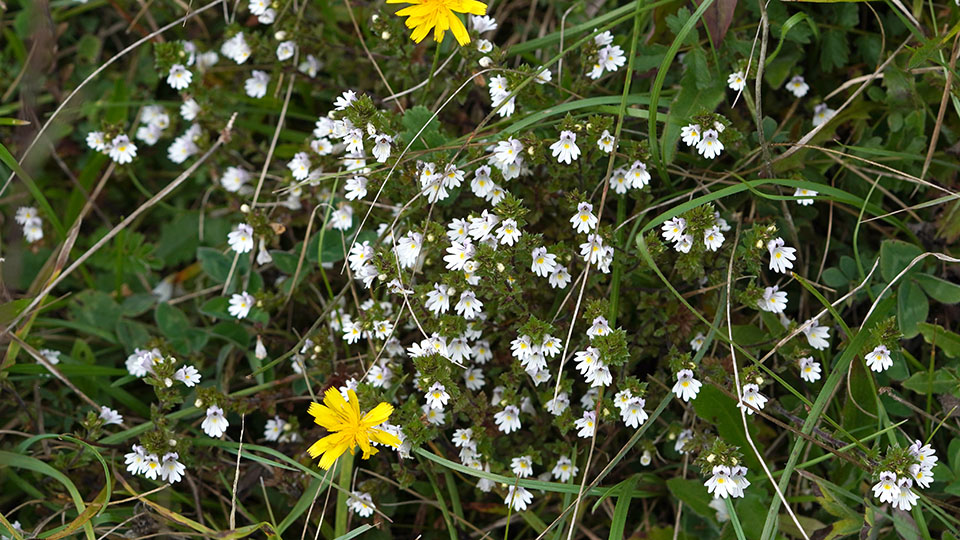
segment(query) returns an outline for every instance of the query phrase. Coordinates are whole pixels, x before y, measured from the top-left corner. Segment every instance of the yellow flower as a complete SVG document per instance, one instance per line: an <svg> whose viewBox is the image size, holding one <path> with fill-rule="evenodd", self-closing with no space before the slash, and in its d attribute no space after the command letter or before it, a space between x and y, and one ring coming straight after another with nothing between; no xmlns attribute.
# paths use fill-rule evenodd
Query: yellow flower
<svg viewBox="0 0 960 540"><path fill-rule="evenodd" d="M313 459L322 455L319 464L322 469L329 469L342 454L348 450L353 454L355 447L359 446L363 453L363 459L367 459L379 451L370 444L374 442L397 447L402 443L396 436L375 427L386 422L393 411L393 405L382 402L366 414L361 415L357 396L353 390L348 390L349 402L345 400L337 389L330 387L325 393L323 405L314 402L309 405L308 413L315 417L315 423L325 428L332 433L319 440L309 447L308 452Z"/></svg>
<svg viewBox="0 0 960 540"><path fill-rule="evenodd" d="M470 39L465 26L454 12L478 15L485 15L487 7L485 3L475 0L385 0L389 3L408 3L413 5L400 10L396 14L403 17L408 17L404 24L409 28L414 28L411 37L416 43L420 43L433 28L434 40L438 43L442 42L446 30L451 30L459 44L463 46L469 43Z"/></svg>

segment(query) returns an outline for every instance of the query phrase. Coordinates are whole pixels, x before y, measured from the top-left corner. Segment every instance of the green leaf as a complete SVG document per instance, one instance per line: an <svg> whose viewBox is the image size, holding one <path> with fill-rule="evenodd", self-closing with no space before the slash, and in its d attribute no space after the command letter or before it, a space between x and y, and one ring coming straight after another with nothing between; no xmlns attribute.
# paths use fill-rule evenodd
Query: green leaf
<svg viewBox="0 0 960 540"><path fill-rule="evenodd" d="M234 344L241 349L245 350L249 348L250 340L250 336L244 326L234 322L222 321L217 324L211 329L211 333L216 337L222 338Z"/></svg>
<svg viewBox="0 0 960 540"><path fill-rule="evenodd" d="M748 451L749 445L744 434L742 420L734 398L728 396L712 384L704 384L696 399L692 401L697 416L715 428L719 436L729 443L736 445L745 450L743 457L747 467L751 470L760 470L761 466L753 452ZM747 422L751 429L751 434L756 442L756 422ZM758 448L763 452L763 447L758 444Z"/></svg>
<svg viewBox="0 0 960 540"><path fill-rule="evenodd" d="M824 270L821 279L824 284L830 287L837 289L848 285L850 281L846 275L837 267L831 267Z"/></svg>
<svg viewBox="0 0 960 540"><path fill-rule="evenodd" d="M847 34L839 30L829 30L823 33L823 38L820 44L821 48L820 61L821 68L825 71L832 71L837 68L845 66L849 58L849 46L847 42Z"/></svg>
<svg viewBox="0 0 960 540"><path fill-rule="evenodd" d="M701 481L676 477L666 480L667 487L673 496L682 501L695 512L701 516L712 520L716 520L716 511L709 506L713 496L708 494Z"/></svg>
<svg viewBox="0 0 960 540"><path fill-rule="evenodd" d="M915 373L908 379L902 383L902 386L915 392L923 395L932 394L942 394L949 393L960 387L960 380L945 370L938 369L933 372L931 378L931 373L924 371Z"/></svg>
<svg viewBox="0 0 960 540"><path fill-rule="evenodd" d="M167 303L160 303L155 312L155 320L161 332L169 339L179 338L191 329L191 325L185 314L179 309Z"/></svg>
<svg viewBox="0 0 960 540"><path fill-rule="evenodd" d="M116 336L127 352L132 352L135 348L143 346L150 337L145 326L139 323L125 319L120 319L117 323L115 330Z"/></svg>
<svg viewBox="0 0 960 540"><path fill-rule="evenodd" d="M224 283L229 273L232 263L232 259L218 250L207 247L201 247L197 249L197 257L204 272L217 283Z"/></svg>
<svg viewBox="0 0 960 540"><path fill-rule="evenodd" d="M881 275L888 284L915 258L923 253L920 248L912 244L897 240L886 240L881 244L880 255L880 267Z"/></svg>
<svg viewBox="0 0 960 540"><path fill-rule="evenodd" d="M916 273L912 278L927 294L932 300L946 304L953 304L960 303L960 284L953 283L928 274Z"/></svg>
<svg viewBox="0 0 960 540"><path fill-rule="evenodd" d="M960 335L945 329L941 326L924 322L919 324L918 328L927 343L935 344L939 348L950 358L956 358L960 357Z"/></svg>
<svg viewBox="0 0 960 540"><path fill-rule="evenodd" d="M926 320L929 310L929 303L927 298L922 289L917 284L912 281L905 281L898 287L898 321L901 331L906 339L913 338L919 333L918 324Z"/></svg>
<svg viewBox="0 0 960 540"><path fill-rule="evenodd" d="M401 121L405 130L400 135L400 139L404 146L408 145L423 128L422 132L410 149L411 151L422 150L443 145L446 140L439 131L439 123L436 118L432 118L433 114L428 108L422 105L417 105L406 110Z"/></svg>
<svg viewBox="0 0 960 540"><path fill-rule="evenodd" d="M156 298L151 294L135 294L125 298L121 306L122 314L129 317L136 317L146 312L156 302Z"/></svg>

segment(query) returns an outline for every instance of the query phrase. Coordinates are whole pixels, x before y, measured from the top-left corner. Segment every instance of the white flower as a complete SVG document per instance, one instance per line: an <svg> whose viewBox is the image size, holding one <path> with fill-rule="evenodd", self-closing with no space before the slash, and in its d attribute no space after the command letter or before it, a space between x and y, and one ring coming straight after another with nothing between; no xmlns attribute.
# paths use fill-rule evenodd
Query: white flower
<svg viewBox="0 0 960 540"><path fill-rule="evenodd" d="M464 372L463 376L466 387L470 390L476 391L481 389L485 384L485 377L482 371L478 368L467 368Z"/></svg>
<svg viewBox="0 0 960 540"><path fill-rule="evenodd" d="M260 70L255 70L251 73L251 77L245 80L244 86L245 92L249 97L257 99L263 98L266 95L270 79L269 75L265 72Z"/></svg>
<svg viewBox="0 0 960 540"><path fill-rule="evenodd" d="M685 253L689 253L692 248L694 239L691 234L684 234L676 241L674 245L674 249L679 252Z"/></svg>
<svg viewBox="0 0 960 540"><path fill-rule="evenodd" d="M445 421L445 412L441 410L431 408L427 405L423 405L421 409L427 420L430 424L437 425L442 425Z"/></svg>
<svg viewBox="0 0 960 540"><path fill-rule="evenodd" d="M489 40L483 39L479 39L477 42L477 50L482 53L487 53L493 50L493 44Z"/></svg>
<svg viewBox="0 0 960 540"><path fill-rule="evenodd" d="M159 473L162 480L167 481L171 484L175 483L181 480L185 471L185 466L178 461L178 453L172 452L164 455L162 464ZM155 460L157 456L152 456Z"/></svg>
<svg viewBox="0 0 960 540"><path fill-rule="evenodd" d="M487 16L471 15L470 20L471 26L479 35L497 29L498 26L496 21L493 17Z"/></svg>
<svg viewBox="0 0 960 540"><path fill-rule="evenodd" d="M690 429L683 429L677 436L674 446L675 451L681 454L686 454L684 447L687 441L692 440L693 436L693 431Z"/></svg>
<svg viewBox="0 0 960 540"><path fill-rule="evenodd" d="M758 306L761 310L771 312L776 314L783 313L787 305L788 300L787 293L783 291L779 291L778 286L774 286L765 288L762 298L758 302Z"/></svg>
<svg viewBox="0 0 960 540"><path fill-rule="evenodd" d="M394 329L394 324L389 320L380 320L374 322L373 328L374 336L378 339L384 340L390 337Z"/></svg>
<svg viewBox="0 0 960 540"><path fill-rule="evenodd" d="M471 241L468 239L462 242L456 241L452 242L451 246L446 249L447 254L442 258L446 263L446 269L449 270L459 271L463 269L464 265L469 262L475 253L475 249Z"/></svg>
<svg viewBox="0 0 960 540"><path fill-rule="evenodd" d="M712 476L705 482L704 486L707 487L709 493L713 494L715 498L726 498L736 491L737 488L735 483L732 479L730 469L723 465L718 465L713 467L712 472Z"/></svg>
<svg viewBox="0 0 960 540"><path fill-rule="evenodd" d="M532 457L525 455L523 456L511 458L511 469L514 474L515 475L521 478L525 478L531 476L533 471L532 466Z"/></svg>
<svg viewBox="0 0 960 540"><path fill-rule="evenodd" d="M370 494L365 492L353 491L350 496L347 502L347 507L353 512L359 516L365 518L370 516L375 512L375 507Z"/></svg>
<svg viewBox="0 0 960 540"><path fill-rule="evenodd" d="M478 299L473 291L467 290L461 293L460 299L455 307L455 311L466 319L471 320L479 316L482 312L483 303Z"/></svg>
<svg viewBox="0 0 960 540"><path fill-rule="evenodd" d="M911 479L921 488L927 488L934 480L931 468L922 467L920 464L912 464L909 468Z"/></svg>
<svg viewBox="0 0 960 540"><path fill-rule="evenodd" d="M697 152L708 159L713 159L721 154L724 148L723 144L718 137L719 135L717 131L712 129L709 129L704 132L700 141L697 145Z"/></svg>
<svg viewBox="0 0 960 540"><path fill-rule="evenodd" d="M523 148L522 143L511 137L504 141L498 142L495 150L494 157L499 165L507 165L515 163L517 159L521 157Z"/></svg>
<svg viewBox="0 0 960 540"><path fill-rule="evenodd" d="M592 337L608 335L611 331L608 321L603 316L597 316L592 322L591 326L586 333L588 337Z"/></svg>
<svg viewBox="0 0 960 540"><path fill-rule="evenodd" d="M882 345L878 345L869 353L865 354L866 365L872 370L876 372L882 372L889 368L893 365L893 361L890 352L886 346Z"/></svg>
<svg viewBox="0 0 960 540"><path fill-rule="evenodd" d="M521 425L519 417L519 410L516 406L508 405L501 411L494 414L494 420L499 430L507 434L520 429Z"/></svg>
<svg viewBox="0 0 960 540"><path fill-rule="evenodd" d="M511 246L520 239L521 233L514 219L504 219L501 223L496 232L496 237L501 244Z"/></svg>
<svg viewBox="0 0 960 540"><path fill-rule="evenodd" d="M565 483L578 474L579 470L572 462L568 456L560 456L558 459L554 467L551 472L553 478L561 482Z"/></svg>
<svg viewBox="0 0 960 540"><path fill-rule="evenodd" d="M276 51L276 54L279 61L284 61L288 59L293 57L296 49L296 43L291 40L287 40L289 41L284 41L279 44Z"/></svg>
<svg viewBox="0 0 960 540"><path fill-rule="evenodd" d="M711 502L707 505L715 511L715 516L716 520L720 523L724 523L729 521L729 514L727 510L726 505L721 499L715 498L710 501Z"/></svg>
<svg viewBox="0 0 960 540"><path fill-rule="evenodd" d="M400 239L394 249L394 251L398 258L402 268L411 268L416 262L419 256L421 250L423 237L420 233L408 232L405 236Z"/></svg>
<svg viewBox="0 0 960 540"><path fill-rule="evenodd" d="M495 184L490 177L491 170L489 166L484 165L477 168L474 173L474 178L471 183L471 190L476 196L486 198Z"/></svg>
<svg viewBox="0 0 960 540"><path fill-rule="evenodd" d="M331 213L329 223L330 221L330 227L336 230L346 231L352 227L353 209L350 205L345 204L337 210Z"/></svg>
<svg viewBox="0 0 960 540"><path fill-rule="evenodd" d="M900 488L898 484L896 475L890 471L884 471L879 474L879 480L872 488L874 496L878 498L883 503L893 502L899 496Z"/></svg>
<svg viewBox="0 0 960 540"><path fill-rule="evenodd" d="M818 192L810 190L803 188L797 188L794 194L794 197L808 197L795 200L798 205L804 206L808 206L813 204L815 200L811 197L816 197L818 194Z"/></svg>
<svg viewBox="0 0 960 540"><path fill-rule="evenodd" d="M287 163L287 166L296 180L303 180L307 179L310 173L311 164L309 159L309 155L305 152L297 152L294 156L292 160Z"/></svg>
<svg viewBox="0 0 960 540"><path fill-rule="evenodd" d="M252 251L254 247L253 227L245 223L237 224L235 229L228 234L228 243L231 249L238 253L246 253Z"/></svg>
<svg viewBox="0 0 960 540"><path fill-rule="evenodd" d="M336 111L344 110L357 100L357 96L355 92L351 90L347 90L342 93L334 102L334 106Z"/></svg>
<svg viewBox="0 0 960 540"><path fill-rule="evenodd" d="M597 144L599 149L605 153L609 153L608 154L614 150L614 145L615 141L613 136L608 130L604 130L598 140Z"/></svg>
<svg viewBox="0 0 960 540"><path fill-rule="evenodd" d="M804 97L807 93L809 89L809 85L805 82L804 77L800 75L796 75L786 84L786 88L798 98Z"/></svg>
<svg viewBox="0 0 960 540"><path fill-rule="evenodd" d="M367 188L368 178L361 176L355 176L346 180L345 189L346 190L345 197L349 200L355 200L364 198L367 193Z"/></svg>
<svg viewBox="0 0 960 540"><path fill-rule="evenodd" d="M651 177L650 173L648 172L646 164L636 159L632 164L626 175L631 187L637 189L641 189L650 183Z"/></svg>
<svg viewBox="0 0 960 540"><path fill-rule="evenodd" d="M206 417L201 425L201 429L209 436L214 438L218 438L223 435L229 425L229 423L223 414L223 410L215 404L206 409Z"/></svg>
<svg viewBox="0 0 960 540"><path fill-rule="evenodd" d="M569 284L571 277L565 266L558 265L557 266L553 273L549 276L548 281L552 289L553 288L557 288L564 289Z"/></svg>
<svg viewBox="0 0 960 540"><path fill-rule="evenodd" d="M560 163L570 164L579 158L580 150L576 143L576 134L571 131L561 131L560 139L550 145L552 156Z"/></svg>
<svg viewBox="0 0 960 540"><path fill-rule="evenodd" d="M703 333L698 333L690 342L690 346L695 352L700 350L703 346L706 338Z"/></svg>
<svg viewBox="0 0 960 540"><path fill-rule="evenodd" d="M248 8L253 16L258 16L264 13L268 8L270 4L270 0L249 0Z"/></svg>
<svg viewBox="0 0 960 540"><path fill-rule="evenodd" d="M531 502L532 504L533 496L527 489L521 486L516 486L510 485L508 488L508 493L503 503L513 507L514 511L520 512L525 510Z"/></svg>
<svg viewBox="0 0 960 540"><path fill-rule="evenodd" d="M624 195L631 186L631 182L626 178L627 171L623 168L618 168L613 170L610 179L610 185L616 193Z"/></svg>
<svg viewBox="0 0 960 540"><path fill-rule="evenodd" d="M188 387L192 387L200 383L201 377L200 372L193 366L190 365L179 368L174 375L174 379L182 383Z"/></svg>
<svg viewBox="0 0 960 540"><path fill-rule="evenodd" d="M548 83L552 81L552 72L548 69L542 69L536 73L534 77L534 81L538 84L544 84Z"/></svg>
<svg viewBox="0 0 960 540"><path fill-rule="evenodd" d="M388 158L391 152L391 144L393 141L393 137L383 133L379 133L371 137L374 141L374 146L372 153L379 163L384 163Z"/></svg>
<svg viewBox="0 0 960 540"><path fill-rule="evenodd" d="M663 237L666 241L677 242L683 237L686 229L686 222L684 218L680 217L674 217L676 218L666 220L661 227Z"/></svg>
<svg viewBox="0 0 960 540"><path fill-rule="evenodd" d="M252 52L251 48L245 41L243 32L237 34L232 38L224 42L220 50L221 54L234 61L238 64L244 63L250 56Z"/></svg>
<svg viewBox="0 0 960 540"><path fill-rule="evenodd" d="M585 382L589 383L594 387L609 386L612 382L612 374L606 364L601 361L598 361L593 369L588 372L585 378Z"/></svg>
<svg viewBox="0 0 960 540"><path fill-rule="evenodd" d="M588 438L593 437L595 431L596 423L595 419L596 415L595 411L585 411L582 417L574 421L575 426L578 430L578 436L582 438Z"/></svg>
<svg viewBox="0 0 960 540"><path fill-rule="evenodd" d="M449 311L451 296L455 290L439 283L434 283L434 290L427 292L427 300L424 306L438 316L442 313Z"/></svg>
<svg viewBox="0 0 960 540"><path fill-rule="evenodd" d="M137 153L137 148L135 144L130 141L128 136L122 134L115 137L110 144L108 152L110 158L115 162L119 164L126 164L132 162Z"/></svg>
<svg viewBox="0 0 960 540"><path fill-rule="evenodd" d="M829 347L829 327L825 326L820 326L818 320L816 319L810 321L808 320L809 325L802 330L807 339L810 346L817 350L823 350Z"/></svg>
<svg viewBox="0 0 960 540"><path fill-rule="evenodd" d="M173 64L168 72L167 83L176 90L182 90L188 87L192 81L192 73L181 64Z"/></svg>
<svg viewBox="0 0 960 540"><path fill-rule="evenodd" d="M541 277L546 277L554 271L557 268L556 255L548 253L545 247L538 247L533 250L531 254L532 259L531 270L532 272Z"/></svg>
<svg viewBox="0 0 960 540"><path fill-rule="evenodd" d="M738 92L744 89L746 85L746 81L744 75L741 71L737 71L732 73L728 76L727 83L730 89Z"/></svg>
<svg viewBox="0 0 960 540"><path fill-rule="evenodd" d="M743 386L742 391L742 398L740 403L738 403L738 407L744 410L747 414L751 415L754 414L754 409L763 409L768 398L763 395L759 392L759 388L757 384L750 383Z"/></svg>
<svg viewBox="0 0 960 540"><path fill-rule="evenodd" d="M567 393L561 391L556 398L549 399L545 405L545 409L553 415L558 416L562 414L569 406L569 397Z"/></svg>
<svg viewBox="0 0 960 540"><path fill-rule="evenodd" d="M349 344L357 343L363 334L361 321L344 322L342 329L343 333L343 339Z"/></svg>
<svg viewBox="0 0 960 540"><path fill-rule="evenodd" d="M242 168L230 166L226 169L220 179L221 185L229 192L238 192L251 178L251 173Z"/></svg>
<svg viewBox="0 0 960 540"><path fill-rule="evenodd" d="M157 455L153 454L150 454L145 456L143 465L141 467L141 471L145 477L152 480L156 480L161 471L160 461Z"/></svg>
<svg viewBox="0 0 960 540"><path fill-rule="evenodd" d="M450 396L446 391L444 385L436 381L425 394L425 398L428 406L433 409L443 409L449 401Z"/></svg>
<svg viewBox="0 0 960 540"><path fill-rule="evenodd" d="M912 489L913 482L911 478L907 477L903 477L898 480L898 484L899 492L893 502L893 506L903 511L910 511L917 502L919 497Z"/></svg>
<svg viewBox="0 0 960 540"><path fill-rule="evenodd" d="M598 217L592 212L593 206L591 203L585 201L580 203L579 203L576 214L570 218L570 222L578 233L586 233L596 228L598 223Z"/></svg>
<svg viewBox="0 0 960 540"><path fill-rule="evenodd" d="M821 365L811 357L805 357L798 360L799 362L800 375L802 379L810 383L813 383L821 378Z"/></svg>
<svg viewBox="0 0 960 540"><path fill-rule="evenodd" d="M28 243L33 243L42 239L44 235L43 231L42 224L39 220L35 220L26 225L23 230L24 236Z"/></svg>
<svg viewBox="0 0 960 540"><path fill-rule="evenodd" d="M307 54L305 59L301 61L298 67L298 71L307 75L309 78L315 78L321 66L320 62L313 54Z"/></svg>
<svg viewBox="0 0 960 540"><path fill-rule="evenodd" d="M715 226L709 228L704 231L704 244L708 251L716 251L721 247L724 240L724 235L720 232L719 227L715 225Z"/></svg>
<svg viewBox="0 0 960 540"><path fill-rule="evenodd" d="M268 8L261 14L257 18L259 23L266 25L272 24L275 20L276 16L276 11L272 8Z"/></svg>
<svg viewBox="0 0 960 540"><path fill-rule="evenodd" d="M783 239L778 237L769 241L767 246L771 259L769 265L769 269L779 273L785 273L787 269L794 267L792 261L796 260L796 249L791 247L786 247Z"/></svg>
<svg viewBox="0 0 960 540"><path fill-rule="evenodd" d="M744 490L751 484L746 478L747 468L739 465L733 467L731 470L731 479L734 484L734 488L730 494L733 497L744 497Z"/></svg>
<svg viewBox="0 0 960 540"><path fill-rule="evenodd" d="M87 134L86 142L91 149L102 152L107 151L107 144L105 138L104 133L100 131L92 131Z"/></svg>
<svg viewBox="0 0 960 540"><path fill-rule="evenodd" d="M638 428L647 420L649 416L644 410L645 400L639 397L633 397L626 406L621 409L621 417L627 427Z"/></svg>
<svg viewBox="0 0 960 540"><path fill-rule="evenodd" d="M133 445L130 453L125 454L124 459L125 457L126 470L131 474L142 474L146 465L146 456L144 448L139 445Z"/></svg>
<svg viewBox="0 0 960 540"><path fill-rule="evenodd" d="M135 138L142 141L149 146L155 145L159 140L162 134L163 134L161 129L153 125L143 125L138 128L136 133Z"/></svg>
<svg viewBox="0 0 960 540"><path fill-rule="evenodd" d="M619 45L609 45L599 49L598 54L597 63L604 69L610 72L615 72L626 63L626 58L623 51Z"/></svg>
<svg viewBox="0 0 960 540"><path fill-rule="evenodd" d="M939 458L935 455L935 451L930 444L923 444L923 442L919 440L915 440L908 448L908 450L913 457L917 459L921 467L931 469L937 464Z"/></svg>
<svg viewBox="0 0 960 540"><path fill-rule="evenodd" d="M199 148L195 142L185 134L177 138L174 141L168 149L168 158L175 163L182 163L192 156L199 152Z"/></svg>
<svg viewBox="0 0 960 540"><path fill-rule="evenodd" d="M272 419L267 420L264 433L264 437L269 441L277 441L282 434L287 423L277 415Z"/></svg>
<svg viewBox="0 0 960 540"><path fill-rule="evenodd" d="M681 137L683 142L689 146L697 146L701 139L701 130L699 124L690 124L681 128Z"/></svg>
<svg viewBox="0 0 960 540"><path fill-rule="evenodd" d="M101 406L100 409L99 418L102 420L104 425L115 424L122 424L123 418L118 411L105 406Z"/></svg>
<svg viewBox="0 0 960 540"><path fill-rule="evenodd" d="M232 294L229 303L228 311L230 315L240 319L246 318L254 304L254 297L245 291L238 294Z"/></svg>
<svg viewBox="0 0 960 540"><path fill-rule="evenodd" d="M828 107L824 102L815 106L812 122L815 127L825 123L831 119L835 114L836 111Z"/></svg>
<svg viewBox="0 0 960 540"><path fill-rule="evenodd" d="M682 369L676 373L677 381L671 390L679 398L686 402L695 398L700 390L702 383L694 378L692 370L686 369Z"/></svg>

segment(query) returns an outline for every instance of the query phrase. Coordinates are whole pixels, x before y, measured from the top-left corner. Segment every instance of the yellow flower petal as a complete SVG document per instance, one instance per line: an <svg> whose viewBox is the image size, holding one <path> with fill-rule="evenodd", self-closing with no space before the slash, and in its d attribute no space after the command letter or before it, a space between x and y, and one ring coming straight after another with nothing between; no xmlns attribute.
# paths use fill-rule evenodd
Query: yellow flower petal
<svg viewBox="0 0 960 540"><path fill-rule="evenodd" d="M470 38L466 28L458 17L452 12L448 12L448 16L449 24L455 38L462 47L470 42Z"/></svg>
<svg viewBox="0 0 960 540"><path fill-rule="evenodd" d="M362 422L365 425L371 427L379 425L387 421L394 410L393 406L384 402L378 405L373 409L364 415Z"/></svg>
<svg viewBox="0 0 960 540"><path fill-rule="evenodd" d="M377 429L370 429L370 438L375 442L395 447L398 447L402 444L399 438L388 432Z"/></svg>

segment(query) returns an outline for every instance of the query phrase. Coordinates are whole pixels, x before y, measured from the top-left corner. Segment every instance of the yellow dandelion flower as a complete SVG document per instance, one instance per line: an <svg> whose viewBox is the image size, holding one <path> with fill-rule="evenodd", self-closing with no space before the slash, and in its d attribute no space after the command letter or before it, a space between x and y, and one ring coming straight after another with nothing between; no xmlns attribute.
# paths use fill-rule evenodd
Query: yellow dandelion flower
<svg viewBox="0 0 960 540"><path fill-rule="evenodd" d="M347 449L353 454L355 447L359 446L363 453L363 459L367 459L378 451L371 442L397 447L402 443L395 435L374 427L386 422L393 411L393 405L383 402L365 414L361 415L357 396L353 390L348 390L349 401L345 400L336 388L328 388L325 394L323 404L312 402L307 412L315 418L314 422L332 432L316 442L307 449L312 458L320 457L319 467L328 470Z"/></svg>
<svg viewBox="0 0 960 540"><path fill-rule="evenodd" d="M411 37L416 43L420 43L429 33L432 28L434 32L434 40L438 43L442 42L446 30L451 30L459 44L463 46L471 41L465 26L454 12L478 15L485 15L487 7L485 3L475 0L386 0L387 3L406 3L413 4L397 12L397 16L408 17L404 24L413 30Z"/></svg>

